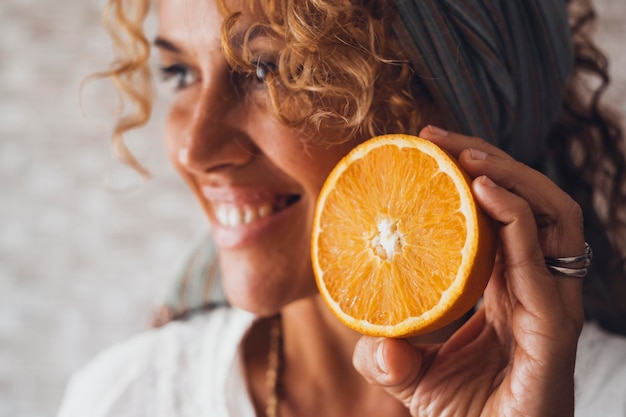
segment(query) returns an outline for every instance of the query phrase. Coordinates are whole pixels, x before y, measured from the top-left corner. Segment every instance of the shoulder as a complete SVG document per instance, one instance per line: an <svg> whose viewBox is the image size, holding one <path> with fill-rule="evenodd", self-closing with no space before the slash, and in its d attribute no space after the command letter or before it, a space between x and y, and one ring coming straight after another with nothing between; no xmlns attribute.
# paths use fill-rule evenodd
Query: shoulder
<svg viewBox="0 0 626 417"><path fill-rule="evenodd" d="M593 322L585 324L579 340L575 373L576 387L576 417L619 416L626 416L626 338L606 331Z"/></svg>
<svg viewBox="0 0 626 417"><path fill-rule="evenodd" d="M214 393L228 377L237 358L238 345L254 319L251 314L231 308L219 308L208 313L195 316L187 321L175 321L161 328L147 331L102 352L71 378L58 417L84 416L101 417L188 415L201 415L215 405L212 401L220 398L220 393Z"/></svg>

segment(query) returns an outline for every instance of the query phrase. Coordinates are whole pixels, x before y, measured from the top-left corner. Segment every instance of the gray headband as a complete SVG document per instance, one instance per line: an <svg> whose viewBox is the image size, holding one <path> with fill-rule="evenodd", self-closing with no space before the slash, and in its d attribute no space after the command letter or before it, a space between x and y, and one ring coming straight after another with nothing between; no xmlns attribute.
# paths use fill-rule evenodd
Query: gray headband
<svg viewBox="0 0 626 417"><path fill-rule="evenodd" d="M401 39L411 40L404 45L411 56L413 65L445 117L448 128L484 138L504 149L523 162L535 166L541 160L547 134L561 109L562 94L573 65L573 49L569 24L564 0L394 0L401 20L398 31Z"/></svg>

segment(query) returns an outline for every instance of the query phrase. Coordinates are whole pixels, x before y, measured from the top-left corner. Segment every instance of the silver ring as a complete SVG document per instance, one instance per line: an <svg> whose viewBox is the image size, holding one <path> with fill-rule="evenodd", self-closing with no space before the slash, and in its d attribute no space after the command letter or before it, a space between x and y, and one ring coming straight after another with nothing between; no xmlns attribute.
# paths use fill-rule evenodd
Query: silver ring
<svg viewBox="0 0 626 417"><path fill-rule="evenodd" d="M588 272L588 267L591 263L593 253L588 243L585 241L585 249L582 255L569 257L545 257L545 262L548 269L558 274L570 277L582 278L586 276ZM580 264L582 261L583 267L574 268L570 265L575 264Z"/></svg>

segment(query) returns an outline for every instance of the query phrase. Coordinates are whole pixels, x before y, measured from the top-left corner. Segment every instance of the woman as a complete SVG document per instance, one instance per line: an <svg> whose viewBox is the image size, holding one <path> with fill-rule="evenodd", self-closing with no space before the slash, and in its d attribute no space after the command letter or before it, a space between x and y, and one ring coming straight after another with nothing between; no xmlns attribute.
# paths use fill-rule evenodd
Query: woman
<svg viewBox="0 0 626 417"><path fill-rule="evenodd" d="M74 378L59 415L205 415L210 416L397 415L573 415L576 395L577 413L606 413L602 406L621 414L603 395L624 395L624 361L607 353L614 374L603 374L603 390L573 376L583 319L583 281L585 285L587 312L610 328L623 330L623 311L598 308L608 304L593 291L623 279L617 246L620 208L624 208L624 158L618 131L598 109L597 94L587 103L577 84L583 71L604 74L593 49L575 26L573 45L564 6L559 0L526 1L517 6L508 1L278 1L160 0L157 46L165 79L174 80L176 92L166 126L167 153L206 211L218 251L224 290L231 307L216 307L187 321L176 321L110 350ZM393 132L418 134L453 153L473 179L473 192L480 206L499 224L500 254L482 303L473 314L437 332L409 340L365 338L343 327L329 313L317 294L309 258L309 241L314 204L325 177L344 154L370 136ZM150 106L146 76L148 51L140 30L148 2L112 0L114 30L123 55L110 73L140 109L117 126L117 147L129 163L139 166L125 150L119 134L146 121ZM588 281L568 276L585 272L584 258L586 240L606 258ZM608 211L596 216L591 198L604 198ZM591 332L609 341L618 351L625 343L591 328ZM566 270L557 271L547 266L557 258L564 258ZM578 203L535 168L546 172L577 199ZM597 167L611 167L597 175Z"/></svg>

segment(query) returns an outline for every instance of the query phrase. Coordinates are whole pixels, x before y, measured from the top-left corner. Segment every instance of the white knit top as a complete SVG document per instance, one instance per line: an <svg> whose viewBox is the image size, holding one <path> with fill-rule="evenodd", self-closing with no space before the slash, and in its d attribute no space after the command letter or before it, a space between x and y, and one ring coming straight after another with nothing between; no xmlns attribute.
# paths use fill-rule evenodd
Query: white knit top
<svg viewBox="0 0 626 417"><path fill-rule="evenodd" d="M254 315L232 308L219 308L209 313L196 316L189 320L173 322L162 328L148 331L105 351L71 378L58 417L256 417L247 389L242 366L241 342L254 319ZM626 417L626 339L606 333L593 323L587 323L584 327L579 343L575 376L576 384L576 417Z"/></svg>

